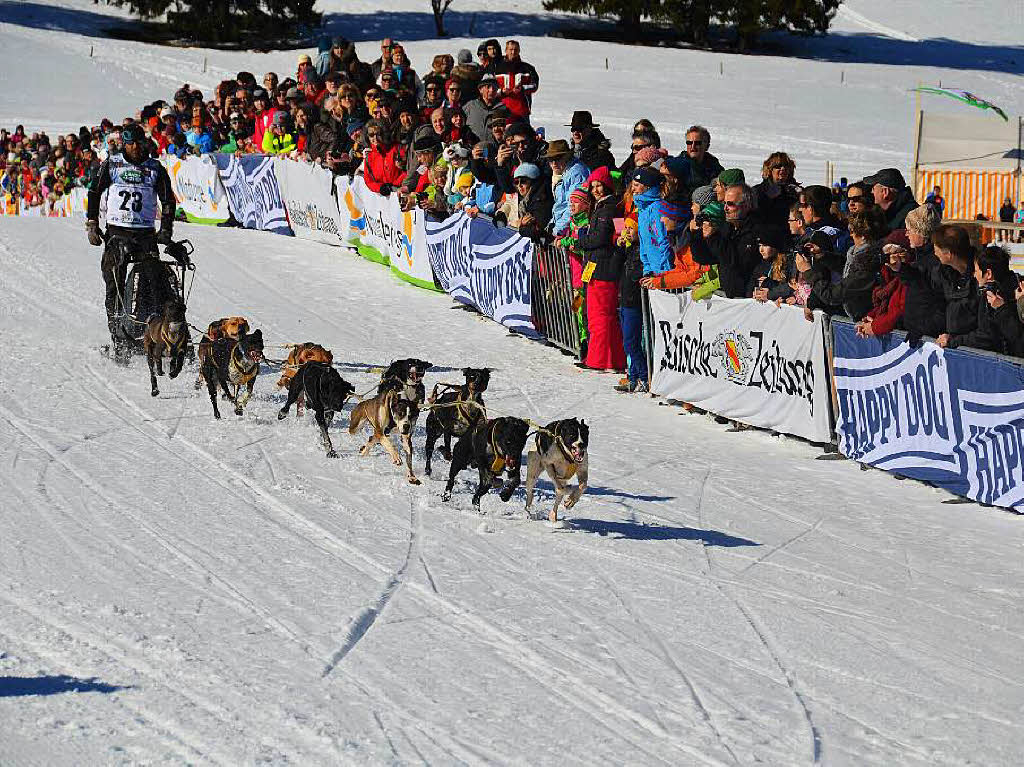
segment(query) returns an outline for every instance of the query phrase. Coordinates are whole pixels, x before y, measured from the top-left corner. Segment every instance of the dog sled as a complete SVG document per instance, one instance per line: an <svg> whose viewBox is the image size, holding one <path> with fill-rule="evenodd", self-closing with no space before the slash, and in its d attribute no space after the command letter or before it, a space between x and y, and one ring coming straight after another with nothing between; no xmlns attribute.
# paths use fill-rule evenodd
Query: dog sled
<svg viewBox="0 0 1024 767"><path fill-rule="evenodd" d="M139 244L113 234L108 241L117 251L117 269L126 271L115 317L116 329L130 354L141 354L143 350L142 341L148 318L161 313L166 302L176 298L186 305L190 288L186 291L186 272L194 272L195 267L190 258L195 248L188 239L170 243L164 247L165 253L171 260L163 259L157 247L140 252ZM194 360L194 350L190 344L186 355L189 361Z"/></svg>

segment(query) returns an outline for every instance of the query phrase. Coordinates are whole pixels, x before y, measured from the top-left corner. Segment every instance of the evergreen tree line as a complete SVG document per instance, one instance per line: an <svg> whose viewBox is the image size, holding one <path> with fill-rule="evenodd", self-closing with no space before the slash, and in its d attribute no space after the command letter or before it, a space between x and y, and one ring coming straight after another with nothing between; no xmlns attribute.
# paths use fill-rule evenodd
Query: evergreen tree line
<svg viewBox="0 0 1024 767"><path fill-rule="evenodd" d="M166 14L168 30L179 37L192 41L215 43L228 43L274 41L293 36L302 30L319 26L322 16L313 10L316 0L114 0L116 4L128 7L130 11L143 19L152 19Z"/></svg>
<svg viewBox="0 0 1024 767"><path fill-rule="evenodd" d="M639 37L642 20L671 25L683 39L699 46L708 44L711 27L715 25L733 30L737 47L742 50L749 49L756 41L758 33L769 30L781 30L807 35L826 32L842 0L544 0L545 9L615 17L622 28L625 40Z"/></svg>

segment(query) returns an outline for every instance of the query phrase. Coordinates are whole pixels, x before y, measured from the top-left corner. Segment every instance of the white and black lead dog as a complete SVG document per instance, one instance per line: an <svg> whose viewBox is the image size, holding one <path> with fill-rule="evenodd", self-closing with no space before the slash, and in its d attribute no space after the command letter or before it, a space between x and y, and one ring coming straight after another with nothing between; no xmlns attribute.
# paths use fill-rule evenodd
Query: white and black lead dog
<svg viewBox="0 0 1024 767"><path fill-rule="evenodd" d="M563 507L567 510L573 507L586 490L588 479L588 458L589 428L582 419L572 418L553 422L535 435L535 447L529 451L527 459L526 510L529 515L531 509L535 484L542 472L546 472L551 478L555 487L555 499L549 518L552 523L557 522L557 510L569 488L569 482L575 475L579 485L569 493Z"/></svg>

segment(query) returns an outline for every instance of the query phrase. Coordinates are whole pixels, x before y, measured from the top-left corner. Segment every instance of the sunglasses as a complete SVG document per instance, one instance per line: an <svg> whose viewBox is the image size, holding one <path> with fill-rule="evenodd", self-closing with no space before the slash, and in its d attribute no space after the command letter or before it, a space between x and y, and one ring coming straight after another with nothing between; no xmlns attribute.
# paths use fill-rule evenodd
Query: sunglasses
<svg viewBox="0 0 1024 767"><path fill-rule="evenodd" d="M515 185L529 184L531 179L527 178L521 177L514 180Z"/></svg>
<svg viewBox="0 0 1024 767"><path fill-rule="evenodd" d="M650 144L640 144L638 145L632 145L630 149L634 152L640 151L650 146Z"/></svg>
<svg viewBox="0 0 1024 767"><path fill-rule="evenodd" d="M378 138L383 136L383 132L377 130L367 132L367 136L371 138Z"/></svg>
<svg viewBox="0 0 1024 767"><path fill-rule="evenodd" d="M847 199L848 203L859 203L863 204L866 197L865 195L856 195L852 196L848 196Z"/></svg>
<svg viewBox="0 0 1024 767"><path fill-rule="evenodd" d="M736 208L740 207L741 202L729 201L724 201L724 207L729 208Z"/></svg>
<svg viewBox="0 0 1024 767"><path fill-rule="evenodd" d="M703 142L701 141L703 140L686 140L685 143L688 146L701 146Z"/></svg>
<svg viewBox="0 0 1024 767"><path fill-rule="evenodd" d="M515 147L519 147L524 146L529 142L523 138L519 140L513 140L509 142L511 146Z"/></svg>

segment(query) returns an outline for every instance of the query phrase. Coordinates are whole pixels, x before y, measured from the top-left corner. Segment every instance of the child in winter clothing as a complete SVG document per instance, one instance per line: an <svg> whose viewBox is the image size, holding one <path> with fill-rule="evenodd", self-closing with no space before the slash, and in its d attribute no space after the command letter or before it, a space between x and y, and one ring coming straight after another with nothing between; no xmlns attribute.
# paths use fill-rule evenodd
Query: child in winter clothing
<svg viewBox="0 0 1024 767"><path fill-rule="evenodd" d="M579 230L589 225L589 216L592 203L592 199L587 189L579 188L572 191L569 196L569 210L570 214L568 234L559 241L568 254L571 283L574 295L572 305L576 318L582 347L586 343L587 337L585 306L585 284L582 279L583 275L585 258L578 245Z"/></svg>

